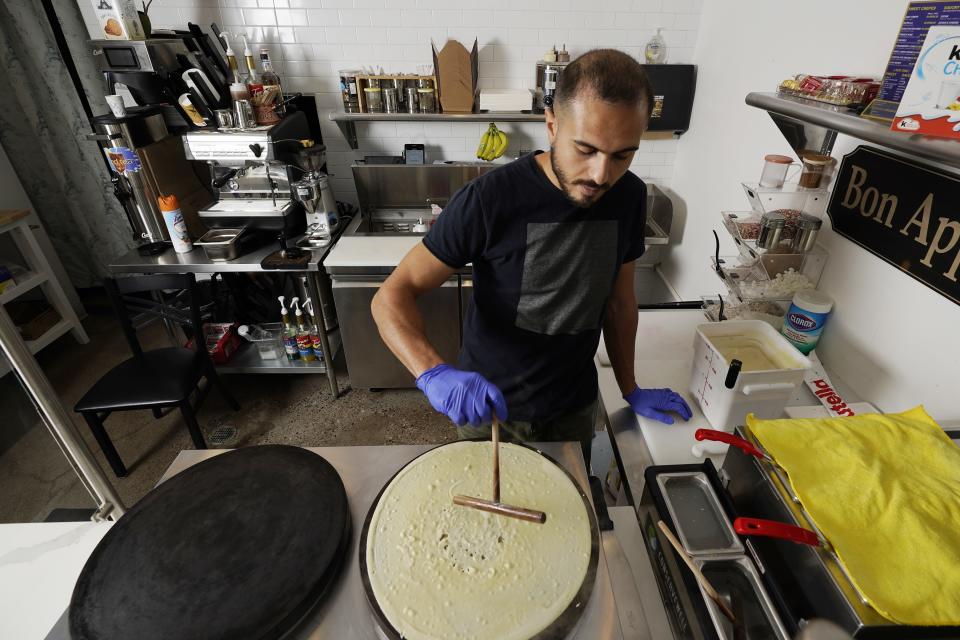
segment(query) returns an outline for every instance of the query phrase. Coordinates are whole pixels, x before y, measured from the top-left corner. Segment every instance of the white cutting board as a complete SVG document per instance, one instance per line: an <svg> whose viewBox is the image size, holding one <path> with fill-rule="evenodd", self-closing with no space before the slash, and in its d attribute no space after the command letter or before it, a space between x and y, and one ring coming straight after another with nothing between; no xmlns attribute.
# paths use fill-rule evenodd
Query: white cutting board
<svg viewBox="0 0 960 640"><path fill-rule="evenodd" d="M685 422L674 414L675 421L673 425L667 425L655 420L636 415L637 421L655 465L674 464L700 464L704 458L695 456L691 449L697 442L694 437L696 430L702 428L713 428L703 415L688 388L691 372L691 364L689 360L648 360L636 363L635 372L637 383L642 388L670 388L682 396L690 407L693 414L690 420ZM718 468L722 463L727 445L716 444L712 449L717 452L709 456Z"/></svg>

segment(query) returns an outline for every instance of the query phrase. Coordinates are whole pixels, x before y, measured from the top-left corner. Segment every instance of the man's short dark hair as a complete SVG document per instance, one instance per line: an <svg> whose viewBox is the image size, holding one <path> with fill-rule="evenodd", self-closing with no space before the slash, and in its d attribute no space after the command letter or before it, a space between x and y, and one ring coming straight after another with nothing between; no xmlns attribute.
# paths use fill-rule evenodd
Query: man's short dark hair
<svg viewBox="0 0 960 640"><path fill-rule="evenodd" d="M605 102L616 104L636 104L641 105L648 118L653 108L653 92L643 67L636 59L624 52L613 49L594 49L580 56L567 65L560 75L554 98L554 109L561 107L582 95L592 95Z"/></svg>

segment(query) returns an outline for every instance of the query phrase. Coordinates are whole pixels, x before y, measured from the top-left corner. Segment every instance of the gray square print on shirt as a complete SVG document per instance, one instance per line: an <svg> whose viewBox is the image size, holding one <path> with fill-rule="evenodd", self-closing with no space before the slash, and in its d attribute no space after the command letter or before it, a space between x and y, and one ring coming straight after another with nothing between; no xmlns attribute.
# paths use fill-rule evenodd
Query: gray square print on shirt
<svg viewBox="0 0 960 640"><path fill-rule="evenodd" d="M618 224L613 220L557 223L528 223L527 228L527 241L516 321L517 328L548 335L573 334L597 328L607 299L611 292L617 266Z"/></svg>

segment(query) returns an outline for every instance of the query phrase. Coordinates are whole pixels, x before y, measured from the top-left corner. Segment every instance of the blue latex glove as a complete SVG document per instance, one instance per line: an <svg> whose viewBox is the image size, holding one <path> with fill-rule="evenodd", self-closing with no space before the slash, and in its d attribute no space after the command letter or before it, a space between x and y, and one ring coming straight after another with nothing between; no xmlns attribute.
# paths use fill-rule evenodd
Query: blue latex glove
<svg viewBox="0 0 960 640"><path fill-rule="evenodd" d="M642 389L637 387L624 397L636 414L668 424L674 424L674 418L664 412L668 411L676 412L685 422L692 417L692 412L684 399L677 393L669 389Z"/></svg>
<svg viewBox="0 0 960 640"><path fill-rule="evenodd" d="M486 424L492 421L494 410L499 420L506 420L507 416L506 402L500 390L478 373L458 370L447 364L440 364L422 373L416 380L417 387L425 394L434 409L450 418L457 426Z"/></svg>

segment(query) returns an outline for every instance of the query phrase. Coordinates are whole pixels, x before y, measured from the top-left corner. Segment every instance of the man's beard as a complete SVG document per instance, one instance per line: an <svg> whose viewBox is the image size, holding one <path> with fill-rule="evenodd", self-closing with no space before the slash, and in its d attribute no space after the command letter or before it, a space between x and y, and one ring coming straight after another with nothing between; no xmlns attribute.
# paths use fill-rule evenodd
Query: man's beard
<svg viewBox="0 0 960 640"><path fill-rule="evenodd" d="M561 190L567 199L576 206L582 208L589 208L604 194L609 187L607 184L600 185L590 180L569 180L565 173L559 166L557 162L557 155L552 145L551 150L550 159L551 167L558 180ZM578 198L575 194L575 189L576 185L582 185L593 188L598 189L599 193L595 196L591 198Z"/></svg>

